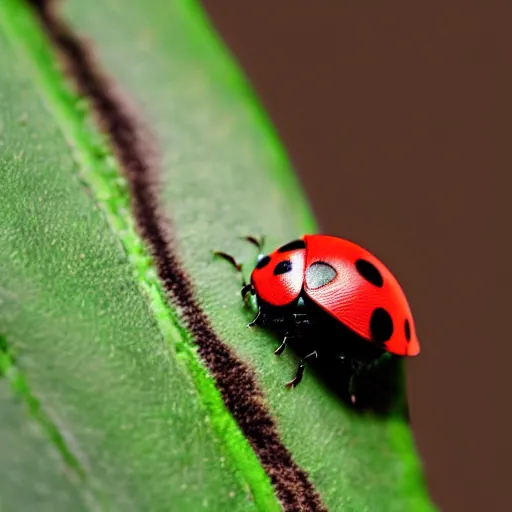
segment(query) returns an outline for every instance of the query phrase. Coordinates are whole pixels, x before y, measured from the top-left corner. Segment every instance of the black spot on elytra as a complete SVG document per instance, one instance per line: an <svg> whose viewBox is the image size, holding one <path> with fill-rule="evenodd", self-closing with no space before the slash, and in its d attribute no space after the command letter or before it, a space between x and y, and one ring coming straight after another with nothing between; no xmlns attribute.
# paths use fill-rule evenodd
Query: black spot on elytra
<svg viewBox="0 0 512 512"><path fill-rule="evenodd" d="M405 322L404 328L406 340L409 342L411 338L411 333L410 324L408 319L406 319Z"/></svg>
<svg viewBox="0 0 512 512"><path fill-rule="evenodd" d="M256 269L261 269L268 265L271 259L269 256L265 256L260 260L258 261L256 265Z"/></svg>
<svg viewBox="0 0 512 512"><path fill-rule="evenodd" d="M381 308L376 308L373 312L371 317L370 324L370 330L373 340L379 343L383 343L390 339L393 333L393 323L392 319L390 315L385 309Z"/></svg>
<svg viewBox="0 0 512 512"><path fill-rule="evenodd" d="M305 249L306 247L306 243L302 240L298 239L290 242L280 247L277 251L278 253L282 253L300 249Z"/></svg>
<svg viewBox="0 0 512 512"><path fill-rule="evenodd" d="M278 275L284 274L290 272L292 269L292 264L290 260L286 260L278 263L275 267L273 271L273 274L277 276Z"/></svg>
<svg viewBox="0 0 512 512"><path fill-rule="evenodd" d="M383 278L381 274L377 268L370 262L366 260L362 259L358 259L355 264L357 270L362 277L375 286L379 287L383 287Z"/></svg>

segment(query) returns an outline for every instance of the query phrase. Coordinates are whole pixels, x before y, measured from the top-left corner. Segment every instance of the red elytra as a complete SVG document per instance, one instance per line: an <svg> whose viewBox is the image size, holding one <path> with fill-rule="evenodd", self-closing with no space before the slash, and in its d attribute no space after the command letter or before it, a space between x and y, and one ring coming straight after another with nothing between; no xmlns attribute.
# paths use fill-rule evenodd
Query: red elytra
<svg viewBox="0 0 512 512"><path fill-rule="evenodd" d="M402 356L414 356L421 352L410 307L398 280L384 264L370 252L357 244L341 238L325 235L305 235L299 240L294 241L261 258L251 275L251 283L257 296L271 306L285 306L296 301L302 292L326 312L364 339L376 343L390 353Z"/></svg>

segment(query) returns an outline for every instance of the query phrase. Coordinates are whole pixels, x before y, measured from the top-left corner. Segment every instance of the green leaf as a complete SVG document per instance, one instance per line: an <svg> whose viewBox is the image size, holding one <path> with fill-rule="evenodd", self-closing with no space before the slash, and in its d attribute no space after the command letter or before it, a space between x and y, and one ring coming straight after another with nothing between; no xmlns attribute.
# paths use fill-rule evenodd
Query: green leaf
<svg viewBox="0 0 512 512"><path fill-rule="evenodd" d="M9 379L0 380L1 388L23 402L40 444L46 436L47 446L61 457L49 460L44 482L79 508L146 510L276 510L283 494L265 473L258 445L246 428L241 432L222 400L221 393L192 344L199 339L189 321L192 312L180 309L179 291L172 290L168 301L149 251L137 233L128 190L118 163L89 116L90 103L72 94L57 65L56 52L37 25L35 15L19 0L0 2L0 96L0 184L4 195L0 205L0 333L17 374L21 376L27 391L22 393ZM308 370L302 384L290 393L283 386L296 369L297 357L289 350L278 360L272 353L278 341L267 333L245 329L249 316L241 305L238 280L230 267L212 258L212 248L232 252L248 266L254 261L254 248L237 239L244 234L265 234L268 249L317 228L277 138L232 61L192 0L133 0L128 4L120 0L69 0L61 8L73 29L90 37L99 67L122 90L157 141L157 156L148 145L146 159L159 173L158 203L166 219L172 219L173 250L191 280L196 299L218 338L251 368L263 393L261 408L270 411L282 442L329 510L432 511L408 423L397 411L404 398L402 389L389 415L353 413L315 373ZM36 453L29 445L22 455L28 468ZM127 165L115 136L111 142L120 162ZM0 457L0 475L10 470ZM73 477L57 472L63 463ZM18 405L11 421L21 421ZM10 509L24 509L13 500Z"/></svg>
<svg viewBox="0 0 512 512"><path fill-rule="evenodd" d="M59 462L58 452L51 444L47 443L41 432L33 427L23 403L15 398L8 382L0 381L0 436L2 451L0 463L0 510L30 510L36 502L40 511L86 510L82 496L69 480L62 477L65 469Z"/></svg>
<svg viewBox="0 0 512 512"><path fill-rule="evenodd" d="M0 53L3 57L0 90L2 95L0 173L2 193L0 243L0 330L10 353L15 353L15 369L31 391L21 394L34 425L57 451L54 432L59 432L74 463L62 455L56 464L66 466L79 492L90 496L88 508L142 510L224 510L277 509L268 478L223 405L220 396L193 353L165 301L149 257L134 229L126 191L111 156L83 113L83 106L65 87L49 48L28 8L12 0L1 3ZM44 422L28 396L35 397L45 411ZM9 458L0 457L1 473L10 472ZM216 432L222 429L234 448L229 447ZM238 461L230 455L235 448L242 457ZM15 420L1 414L7 426ZM20 396L18 386L13 385L13 396Z"/></svg>

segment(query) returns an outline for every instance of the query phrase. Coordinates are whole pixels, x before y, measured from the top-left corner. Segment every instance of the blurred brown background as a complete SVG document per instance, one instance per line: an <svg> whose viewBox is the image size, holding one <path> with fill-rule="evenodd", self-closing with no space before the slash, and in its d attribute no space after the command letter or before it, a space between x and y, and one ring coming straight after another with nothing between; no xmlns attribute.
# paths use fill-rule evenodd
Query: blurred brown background
<svg viewBox="0 0 512 512"><path fill-rule="evenodd" d="M512 475L510 390L512 257L511 231L512 107L512 3L491 1L439 2L371 2L292 0L203 0L209 14L242 65L274 121L305 186L324 231L357 240L378 254L395 272L408 292L423 345L422 355L408 363L409 393L412 419L432 494L442 511L505 511L510 493L507 485Z"/></svg>

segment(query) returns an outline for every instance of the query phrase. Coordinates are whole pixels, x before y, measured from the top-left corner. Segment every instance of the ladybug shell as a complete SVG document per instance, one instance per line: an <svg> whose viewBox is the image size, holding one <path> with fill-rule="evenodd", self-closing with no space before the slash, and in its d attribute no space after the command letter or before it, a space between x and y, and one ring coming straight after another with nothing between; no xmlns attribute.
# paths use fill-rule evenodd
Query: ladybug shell
<svg viewBox="0 0 512 512"><path fill-rule="evenodd" d="M321 308L364 339L375 343L389 352L403 356L413 356L421 352L411 311L403 290L395 277L384 264L371 253L355 243L336 237L324 235L305 235L302 239L287 244L260 261L253 272L251 279L259 298L275 306L284 306L296 300L302 291Z"/></svg>

